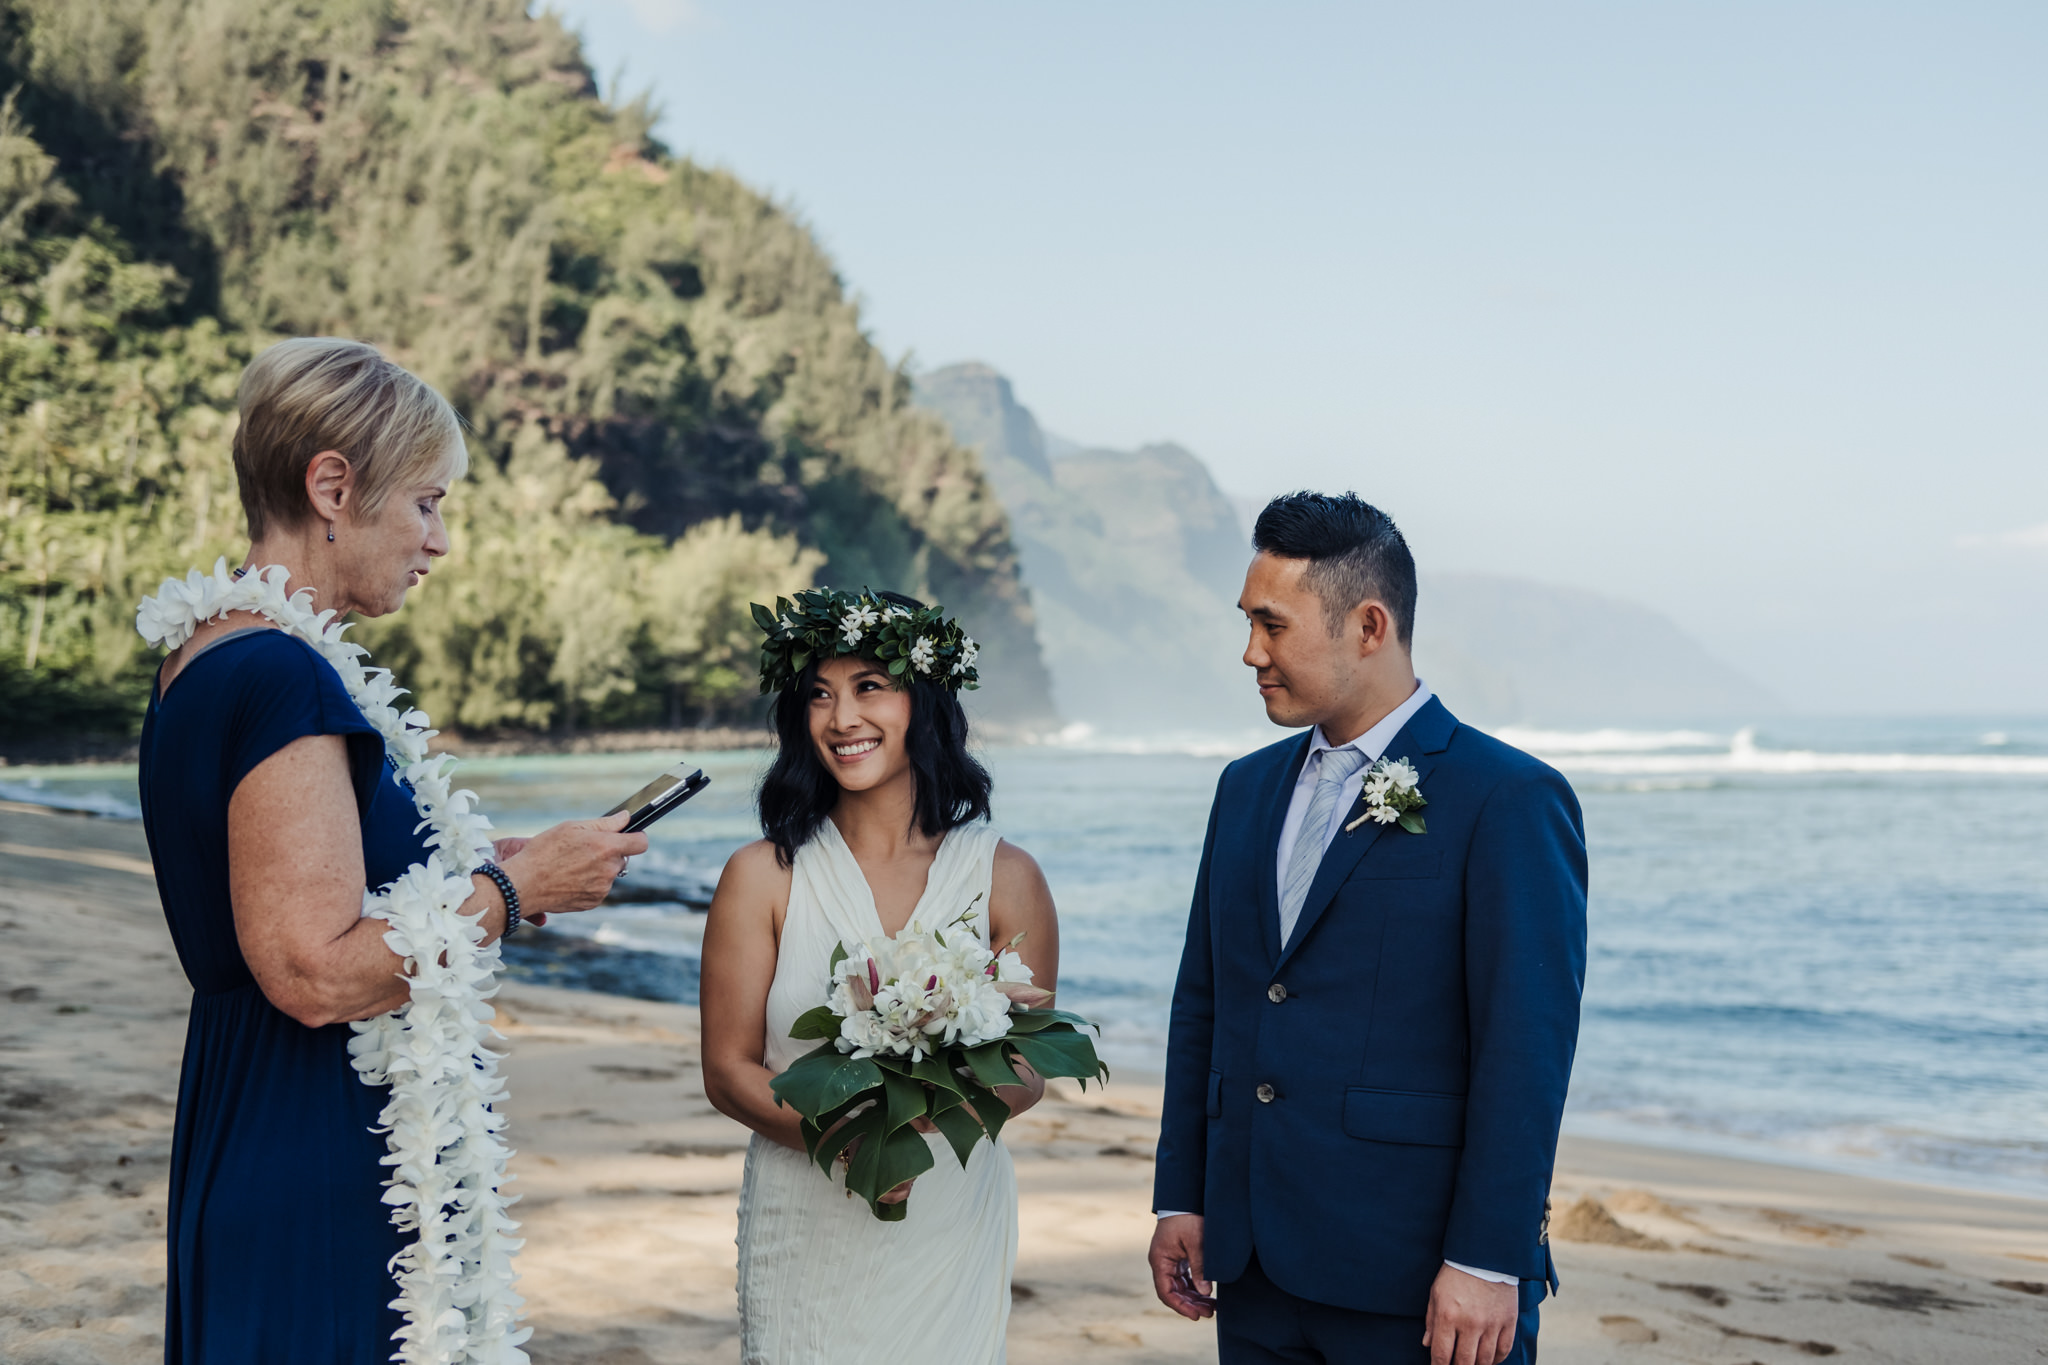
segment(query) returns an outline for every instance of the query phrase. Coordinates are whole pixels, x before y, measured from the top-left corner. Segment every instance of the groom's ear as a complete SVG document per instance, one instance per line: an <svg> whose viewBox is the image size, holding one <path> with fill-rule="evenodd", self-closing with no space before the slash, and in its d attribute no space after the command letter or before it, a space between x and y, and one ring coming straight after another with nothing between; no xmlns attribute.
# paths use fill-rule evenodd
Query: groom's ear
<svg viewBox="0 0 2048 1365"><path fill-rule="evenodd" d="M1368 598L1352 611L1347 620L1347 628L1352 639L1358 647L1360 658L1368 657L1397 642L1397 633L1391 612L1377 598Z"/></svg>

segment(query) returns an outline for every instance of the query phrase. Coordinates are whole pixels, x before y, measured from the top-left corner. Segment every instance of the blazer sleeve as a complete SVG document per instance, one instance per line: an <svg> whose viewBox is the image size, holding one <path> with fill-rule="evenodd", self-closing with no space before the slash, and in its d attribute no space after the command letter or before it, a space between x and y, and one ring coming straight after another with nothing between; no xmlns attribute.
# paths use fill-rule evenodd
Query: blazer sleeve
<svg viewBox="0 0 2048 1365"><path fill-rule="evenodd" d="M1227 769L1213 801L1191 906L1186 939L1171 1008L1163 1112L1155 1175L1154 1211L1203 1212L1206 1175L1207 1089L1214 1028L1214 959L1210 929L1209 884Z"/></svg>
<svg viewBox="0 0 2048 1365"><path fill-rule="evenodd" d="M1478 817L1466 871L1465 959L1470 1058L1465 1137L1443 1251L1449 1261L1537 1279L1546 1275L1545 1251L1538 1240L1576 1042L1586 959L1587 860L1580 807L1562 775L1534 763L1499 782Z"/></svg>

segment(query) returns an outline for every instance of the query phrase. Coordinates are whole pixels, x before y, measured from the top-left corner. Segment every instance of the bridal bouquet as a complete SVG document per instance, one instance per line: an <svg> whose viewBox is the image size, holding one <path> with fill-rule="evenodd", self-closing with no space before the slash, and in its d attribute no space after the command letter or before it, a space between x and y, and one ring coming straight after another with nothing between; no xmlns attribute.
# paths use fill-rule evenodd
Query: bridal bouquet
<svg viewBox="0 0 2048 1365"><path fill-rule="evenodd" d="M1094 1026L1080 1016L1050 1008L1051 993L1031 984L1031 971L1014 953L1015 939L1000 953L983 945L972 927L972 904L948 925L926 931L916 921L877 948L863 943L834 950L829 1001L801 1015L791 1030L792 1038L832 1040L794 1063L771 1083L778 1100L800 1113L806 1150L824 1172L846 1153L846 1188L867 1200L877 1218L893 1222L906 1216L907 1202L881 1204L880 1196L932 1168L935 1158L914 1121L925 1118L946 1137L963 1168L982 1135L995 1140L1010 1112L994 1088L1023 1084L1014 1064L1020 1059L1043 1077L1105 1078L1107 1072L1081 1028Z"/></svg>

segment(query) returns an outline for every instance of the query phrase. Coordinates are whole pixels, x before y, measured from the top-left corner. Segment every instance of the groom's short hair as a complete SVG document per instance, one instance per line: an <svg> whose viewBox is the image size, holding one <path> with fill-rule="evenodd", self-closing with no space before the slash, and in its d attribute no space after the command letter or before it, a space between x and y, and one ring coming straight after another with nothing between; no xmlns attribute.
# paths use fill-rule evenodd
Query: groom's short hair
<svg viewBox="0 0 2048 1365"><path fill-rule="evenodd" d="M1279 557L1309 562L1302 581L1323 603L1326 626L1333 634L1352 610L1372 598L1386 606L1402 646L1410 646L1417 588L1413 556L1393 519L1352 492L1337 495L1300 491L1273 498L1258 516L1252 535L1254 549Z"/></svg>

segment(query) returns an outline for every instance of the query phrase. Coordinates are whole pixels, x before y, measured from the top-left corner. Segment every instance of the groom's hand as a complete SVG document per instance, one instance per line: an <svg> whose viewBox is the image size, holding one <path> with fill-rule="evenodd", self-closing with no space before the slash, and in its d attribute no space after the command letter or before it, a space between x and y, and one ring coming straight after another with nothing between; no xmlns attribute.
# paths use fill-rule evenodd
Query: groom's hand
<svg viewBox="0 0 2048 1365"><path fill-rule="evenodd" d="M1493 1283L1445 1264L1433 1284L1428 1308L1423 1345L1429 1348L1432 1365L1498 1365L1513 1348L1519 1310L1518 1286L1511 1283Z"/></svg>
<svg viewBox="0 0 2048 1365"><path fill-rule="evenodd" d="M1213 1285L1203 1276L1203 1216L1192 1214L1177 1214L1158 1219L1148 1254L1156 1294L1162 1303L1185 1318L1198 1321L1214 1315Z"/></svg>

